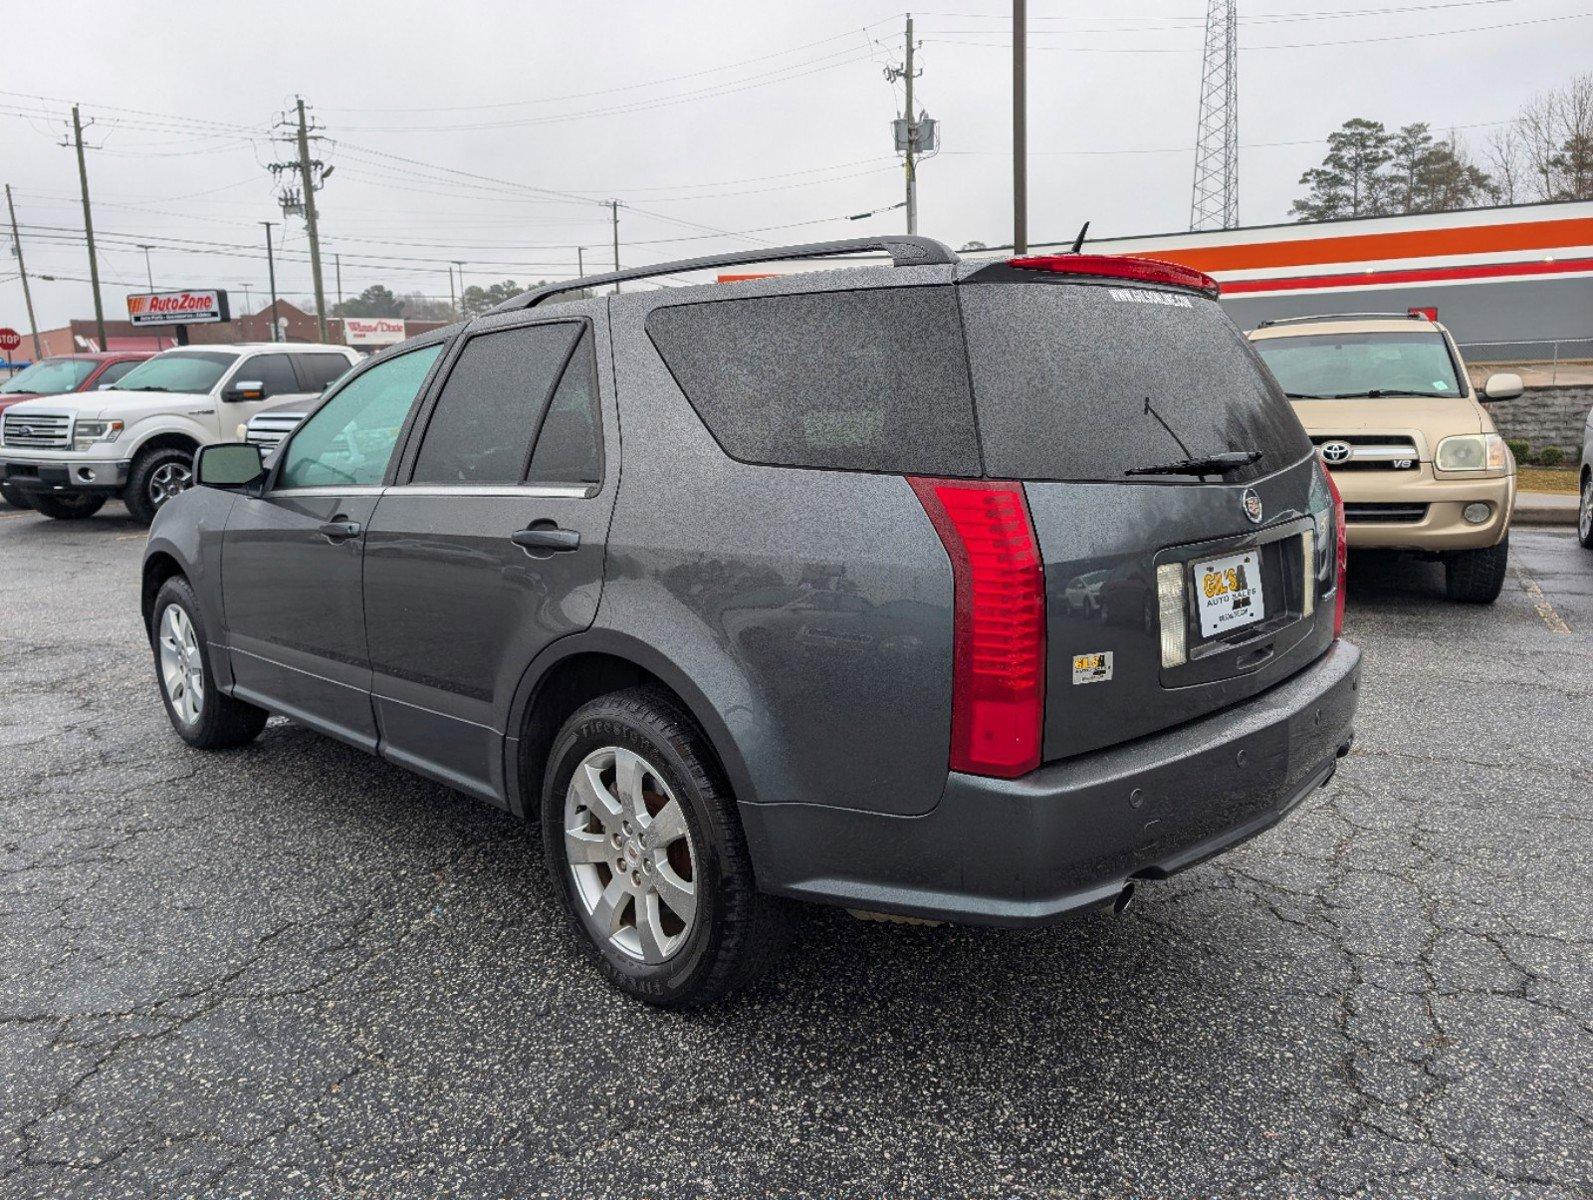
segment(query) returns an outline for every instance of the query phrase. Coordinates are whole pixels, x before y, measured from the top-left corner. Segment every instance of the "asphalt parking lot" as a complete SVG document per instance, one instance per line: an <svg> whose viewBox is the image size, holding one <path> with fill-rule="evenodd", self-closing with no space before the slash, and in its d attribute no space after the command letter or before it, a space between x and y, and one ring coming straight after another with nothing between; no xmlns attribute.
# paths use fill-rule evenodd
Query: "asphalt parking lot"
<svg viewBox="0 0 1593 1200"><path fill-rule="evenodd" d="M1587 1196L1593 1184L1593 823L1593 559L1567 532L1518 530L1506 594L1492 610L1445 603L1436 567L1353 558L1349 632L1368 652L1357 746L1334 782L1284 825L1227 857L1142 892L1124 918L1092 916L1028 934L875 924L816 910L781 972L725 1007L697 1016L666 1015L622 1001L581 964L559 923L536 839L508 817L281 721L245 751L206 756L171 734L159 702L135 600L142 531L113 508L76 526L0 509L0 1196L942 1196Z"/></svg>

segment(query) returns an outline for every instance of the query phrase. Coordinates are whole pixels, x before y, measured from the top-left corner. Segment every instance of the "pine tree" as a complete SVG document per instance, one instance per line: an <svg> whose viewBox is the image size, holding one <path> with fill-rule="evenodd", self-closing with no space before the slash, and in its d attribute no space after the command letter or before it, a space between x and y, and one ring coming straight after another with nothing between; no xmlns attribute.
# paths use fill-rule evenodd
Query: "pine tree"
<svg viewBox="0 0 1593 1200"><path fill-rule="evenodd" d="M1354 117L1328 137L1329 150L1321 166L1307 170L1299 181L1311 189L1307 196L1294 202L1291 210L1300 220L1313 221L1356 216L1379 215L1387 210L1387 183L1382 173L1392 156L1392 137L1381 122Z"/></svg>

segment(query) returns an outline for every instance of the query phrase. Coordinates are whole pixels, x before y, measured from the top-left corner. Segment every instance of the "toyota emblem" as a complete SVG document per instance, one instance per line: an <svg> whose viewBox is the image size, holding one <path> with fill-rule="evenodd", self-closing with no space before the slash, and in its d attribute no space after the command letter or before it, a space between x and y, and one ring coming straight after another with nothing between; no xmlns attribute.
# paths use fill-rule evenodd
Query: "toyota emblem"
<svg viewBox="0 0 1593 1200"><path fill-rule="evenodd" d="M1352 456L1352 447L1348 442L1340 440L1331 440L1322 444L1320 450L1323 460L1331 464L1338 464L1346 461Z"/></svg>
<svg viewBox="0 0 1593 1200"><path fill-rule="evenodd" d="M1246 488L1241 497L1241 505L1246 516L1253 524L1260 524L1263 519L1264 511L1262 501L1253 488Z"/></svg>

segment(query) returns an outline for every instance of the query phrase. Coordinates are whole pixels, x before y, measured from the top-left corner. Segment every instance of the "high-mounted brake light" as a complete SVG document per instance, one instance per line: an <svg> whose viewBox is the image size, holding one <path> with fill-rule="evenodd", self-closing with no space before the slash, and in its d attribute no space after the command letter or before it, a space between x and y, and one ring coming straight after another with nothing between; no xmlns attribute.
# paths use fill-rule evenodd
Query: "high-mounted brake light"
<svg viewBox="0 0 1593 1200"><path fill-rule="evenodd" d="M1436 323L1438 319L1438 308L1431 306L1408 307L1407 316L1414 318L1420 317Z"/></svg>
<svg viewBox="0 0 1593 1200"><path fill-rule="evenodd" d="M1334 571L1335 601L1333 634L1335 639L1342 637L1346 595L1347 537L1344 503L1338 486L1331 472L1320 462L1318 467L1326 481L1332 497L1335 535L1335 564Z"/></svg>
<svg viewBox="0 0 1593 1200"><path fill-rule="evenodd" d="M1067 254L1020 257L1009 260L1009 266L1018 269L1117 279L1131 282L1168 285L1197 291L1215 299L1220 291L1218 283L1205 273L1172 262L1138 257L1109 255Z"/></svg>
<svg viewBox="0 0 1593 1200"><path fill-rule="evenodd" d="M1017 482L912 478L908 479L950 557L954 579L953 678L950 765L956 771L1011 779L1032 770L1040 764L1045 695L1046 621L1043 570L1021 483Z"/></svg>

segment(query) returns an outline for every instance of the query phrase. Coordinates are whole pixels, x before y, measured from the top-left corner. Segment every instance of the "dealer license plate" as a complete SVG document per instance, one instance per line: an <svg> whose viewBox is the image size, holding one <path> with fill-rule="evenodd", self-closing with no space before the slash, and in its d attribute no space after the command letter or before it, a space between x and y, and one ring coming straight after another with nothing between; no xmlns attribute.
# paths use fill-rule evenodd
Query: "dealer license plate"
<svg viewBox="0 0 1593 1200"><path fill-rule="evenodd" d="M1265 615L1259 552L1248 552L1206 560L1195 564L1194 575L1201 638L1211 638L1262 620Z"/></svg>

